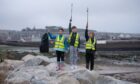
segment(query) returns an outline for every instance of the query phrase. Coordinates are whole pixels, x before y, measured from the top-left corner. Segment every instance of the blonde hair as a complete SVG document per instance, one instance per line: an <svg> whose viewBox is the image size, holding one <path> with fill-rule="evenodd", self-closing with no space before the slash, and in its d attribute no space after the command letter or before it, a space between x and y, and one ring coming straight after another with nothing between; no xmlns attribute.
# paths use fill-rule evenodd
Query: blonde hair
<svg viewBox="0 0 140 84"><path fill-rule="evenodd" d="M90 32L89 34L92 34L92 38L94 36L94 32Z"/></svg>

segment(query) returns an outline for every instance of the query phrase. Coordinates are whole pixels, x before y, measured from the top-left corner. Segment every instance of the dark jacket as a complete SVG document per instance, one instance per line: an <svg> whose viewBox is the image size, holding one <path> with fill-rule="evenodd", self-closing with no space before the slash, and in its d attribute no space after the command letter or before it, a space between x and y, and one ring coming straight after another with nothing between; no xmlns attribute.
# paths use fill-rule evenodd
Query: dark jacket
<svg viewBox="0 0 140 84"><path fill-rule="evenodd" d="M42 53L48 53L49 51L49 40L48 33L46 33L42 36L41 40L40 51Z"/></svg>
<svg viewBox="0 0 140 84"><path fill-rule="evenodd" d="M78 33L72 33L72 35L70 43L71 46L74 46L76 38L76 34ZM80 35L79 37L79 41L78 48L80 47Z"/></svg>

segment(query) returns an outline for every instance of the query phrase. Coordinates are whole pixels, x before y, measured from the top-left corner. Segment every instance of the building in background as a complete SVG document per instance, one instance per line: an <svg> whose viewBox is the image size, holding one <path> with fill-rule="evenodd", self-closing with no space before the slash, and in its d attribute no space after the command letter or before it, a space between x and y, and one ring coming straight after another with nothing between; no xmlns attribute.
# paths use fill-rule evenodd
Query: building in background
<svg viewBox="0 0 140 84"><path fill-rule="evenodd" d="M58 32L58 28L60 28L60 25L59 27L55 26L47 26L43 29L41 28L37 28L35 27L31 28L27 27L21 30L21 31L5 30L0 30L0 41L15 41L30 42L40 42L41 40L42 35L48 31L46 30L48 30L54 34L57 34ZM95 32L95 37L96 35L97 40L140 40L140 34L134 34L130 33L132 34L126 33L116 33L104 32L100 32L93 30L88 30L91 31ZM84 36L85 32L85 29L78 29L78 33L80 34L81 41L82 39L84 42L85 38ZM64 34L67 38L69 35L69 30L66 28L65 27L64 32L65 30Z"/></svg>

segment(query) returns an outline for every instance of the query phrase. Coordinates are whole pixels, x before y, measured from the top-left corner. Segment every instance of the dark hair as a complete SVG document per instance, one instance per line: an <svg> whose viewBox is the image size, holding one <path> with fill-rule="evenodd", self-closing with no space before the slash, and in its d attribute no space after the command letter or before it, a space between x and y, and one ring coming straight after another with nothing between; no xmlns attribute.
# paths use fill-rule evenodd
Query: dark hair
<svg viewBox="0 0 140 84"><path fill-rule="evenodd" d="M72 26L72 29L76 29L77 27L76 26Z"/></svg>
<svg viewBox="0 0 140 84"><path fill-rule="evenodd" d="M64 29L62 28L57 29L60 30L64 31Z"/></svg>

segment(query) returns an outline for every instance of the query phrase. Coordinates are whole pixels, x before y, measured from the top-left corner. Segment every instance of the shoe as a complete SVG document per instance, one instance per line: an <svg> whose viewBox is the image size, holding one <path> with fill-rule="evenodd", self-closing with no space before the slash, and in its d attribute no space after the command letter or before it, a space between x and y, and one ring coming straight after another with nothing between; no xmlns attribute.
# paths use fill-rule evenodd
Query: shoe
<svg viewBox="0 0 140 84"><path fill-rule="evenodd" d="M61 69L61 67L59 63L57 67L56 66L56 71L62 70Z"/></svg>
<svg viewBox="0 0 140 84"><path fill-rule="evenodd" d="M56 71L59 71L60 69L60 67L57 67Z"/></svg>
<svg viewBox="0 0 140 84"><path fill-rule="evenodd" d="M55 70L58 71L60 71L60 69Z"/></svg>
<svg viewBox="0 0 140 84"><path fill-rule="evenodd" d="M74 68L75 69L79 68L75 65Z"/></svg>
<svg viewBox="0 0 140 84"><path fill-rule="evenodd" d="M71 68L72 71L74 68L73 64L70 68Z"/></svg>
<svg viewBox="0 0 140 84"><path fill-rule="evenodd" d="M60 66L60 70L64 70L64 64L61 64Z"/></svg>

